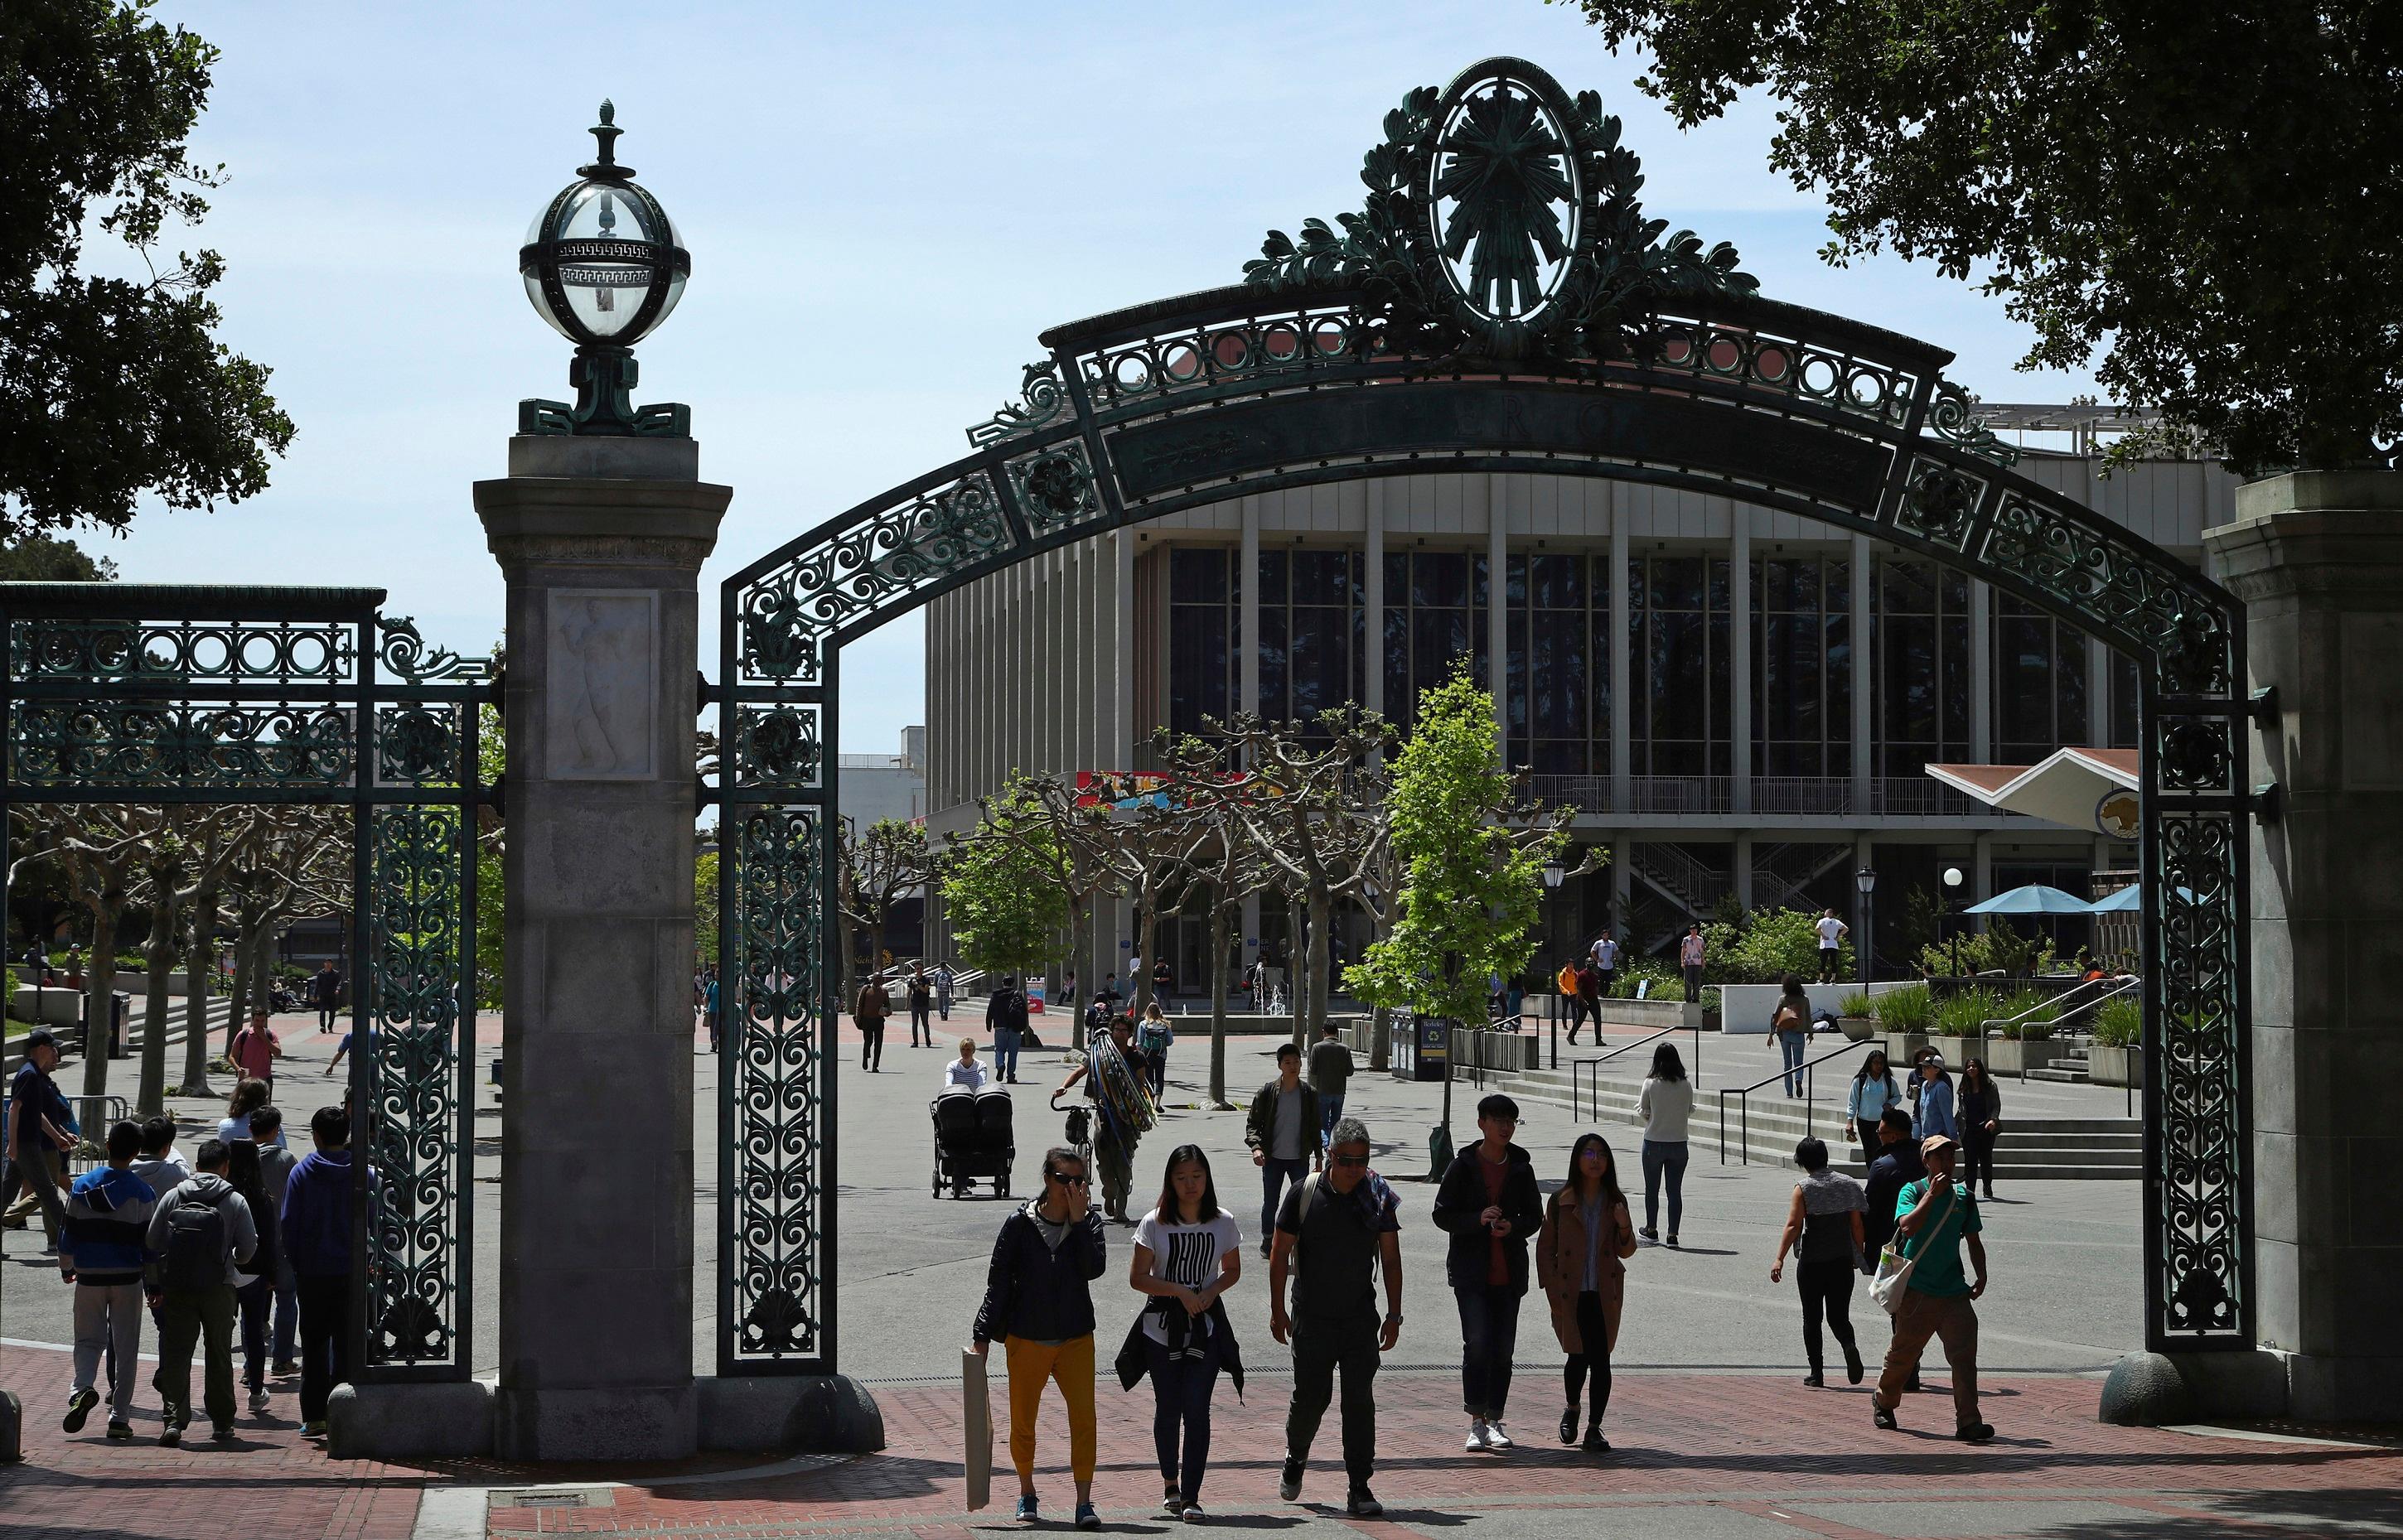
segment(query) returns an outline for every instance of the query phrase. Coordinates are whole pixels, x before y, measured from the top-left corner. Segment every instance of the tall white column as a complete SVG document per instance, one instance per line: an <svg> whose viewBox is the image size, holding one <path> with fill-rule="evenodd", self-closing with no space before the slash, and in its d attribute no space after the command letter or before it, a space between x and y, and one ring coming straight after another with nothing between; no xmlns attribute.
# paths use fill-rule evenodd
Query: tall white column
<svg viewBox="0 0 2403 1540"><path fill-rule="evenodd" d="M1875 575L1870 543L1866 536L1853 535L1850 544L1849 622L1851 772L1855 817L1868 817L1873 812L1874 735L1873 650L1870 595Z"/></svg>
<svg viewBox="0 0 2403 1540"><path fill-rule="evenodd" d="M2088 720L2084 734L2075 742L2089 746L2110 746L2109 692L2112 673L2112 650L2101 638L2090 634L2086 636Z"/></svg>
<svg viewBox="0 0 2403 1540"><path fill-rule="evenodd" d="M1238 710L1256 714L1260 708L1259 653L1259 510L1257 497L1244 496L1240 503L1242 522L1236 579L1239 592Z"/></svg>
<svg viewBox="0 0 2403 1540"><path fill-rule="evenodd" d="M1974 578L1969 581L1969 677L1972 693L1969 705L1970 752L1973 762L1989 763L1993 758L1993 682L1992 590L1987 583Z"/></svg>
<svg viewBox="0 0 2403 1540"><path fill-rule="evenodd" d="M1368 480L1363 486L1366 521L1364 563L1363 701L1364 709L1381 714L1386 712L1382 646L1385 602L1384 580L1384 479Z"/></svg>
<svg viewBox="0 0 2403 1540"><path fill-rule="evenodd" d="M1624 814L1632 811L1632 702L1630 693L1630 556L1625 507L1612 498L1608 580L1610 624L1607 629L1610 706L1610 772L1612 783L1611 805L1614 812ZM1621 910L1623 920L1625 864L1619 861Z"/></svg>
<svg viewBox="0 0 2403 1540"><path fill-rule="evenodd" d="M1497 739L1503 745L1505 765L1510 760L1507 741L1508 702L1507 681L1509 608L1507 595L1507 498L1493 473L1468 477L1470 502L1483 502L1488 550L1488 604L1487 614L1488 687L1493 696Z"/></svg>
<svg viewBox="0 0 2403 1540"><path fill-rule="evenodd" d="M1990 832L1979 832L1973 837L1973 853L1970 904L1980 903L1994 895L1993 870L1993 835ZM1989 926L1984 915L1974 916L1976 930L1981 933Z"/></svg>
<svg viewBox="0 0 2403 1540"><path fill-rule="evenodd" d="M1748 911L1755 905L1754 862L1754 836L1749 832L1741 832L1734 836L1731 865L1734 890L1739 903Z"/></svg>
<svg viewBox="0 0 2403 1540"><path fill-rule="evenodd" d="M1731 511L1733 530L1729 547L1730 731L1730 767L1732 778L1732 810L1746 813L1752 809L1752 710L1751 690L1754 651L1752 633L1751 575L1751 534L1748 510L1739 506ZM1749 842L1739 847L1748 863ZM1743 884L1749 886L1748 867ZM1750 906L1748 892L1743 900Z"/></svg>

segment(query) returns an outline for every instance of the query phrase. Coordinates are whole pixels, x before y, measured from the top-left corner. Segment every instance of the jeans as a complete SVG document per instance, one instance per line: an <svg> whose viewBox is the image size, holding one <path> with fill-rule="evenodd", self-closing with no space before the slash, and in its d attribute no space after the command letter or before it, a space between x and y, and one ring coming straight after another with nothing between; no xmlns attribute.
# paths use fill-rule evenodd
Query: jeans
<svg viewBox="0 0 2403 1540"><path fill-rule="evenodd" d="M1322 1149L1327 1147L1335 1126L1341 1117L1345 1102L1345 1092L1339 1091L1333 1094L1320 1093L1318 1099Z"/></svg>
<svg viewBox="0 0 2403 1540"><path fill-rule="evenodd" d="M1599 1424L1606 1409L1612 1388L1608 1329L1598 1291L1585 1290L1578 1295L1575 1308L1582 1352L1567 1355L1564 1374L1567 1407L1574 1409L1590 1374L1590 1424Z"/></svg>
<svg viewBox="0 0 2403 1540"><path fill-rule="evenodd" d="M912 1003L910 1007L911 1025L911 1047L920 1046L922 1036L925 1047L934 1047L930 1005Z"/></svg>
<svg viewBox="0 0 2403 1540"><path fill-rule="evenodd" d="M262 1275L236 1290L243 1366L243 1381L251 1391L263 1388L267 1377L271 1318L274 1306L274 1280Z"/></svg>
<svg viewBox="0 0 2403 1540"><path fill-rule="evenodd" d="M951 992L947 988L937 991L937 1010L940 1019L948 1022L951 1003Z"/></svg>
<svg viewBox="0 0 2403 1540"><path fill-rule="evenodd" d="M74 1291L73 1337L74 1387L77 1392L93 1388L104 1353L111 1358L110 1405L112 1420L122 1422L130 1417L137 1381L140 1327L146 1307L144 1284L135 1282L117 1284L76 1283Z"/></svg>
<svg viewBox="0 0 2403 1540"><path fill-rule="evenodd" d="M1807 1034L1786 1032L1775 1034L1781 1054L1785 1093L1789 1097L1799 1097L1803 1091L1803 1076L1799 1072L1807 1046Z"/></svg>
<svg viewBox="0 0 2403 1540"><path fill-rule="evenodd" d="M881 1019L863 1020L858 1022L862 1037L862 1068L872 1070L880 1069L885 1020Z"/></svg>
<svg viewBox="0 0 2403 1540"><path fill-rule="evenodd" d="M1297 1318L1292 1334L1294 1386L1286 1422L1287 1458L1303 1464L1335 1389L1335 1375L1340 1367L1342 1379L1340 1412L1343 1458L1352 1489L1365 1489L1373 1472L1376 1439L1376 1424L1373 1380L1379 1366L1379 1320L1368 1315L1333 1320Z"/></svg>
<svg viewBox="0 0 2403 1540"><path fill-rule="evenodd" d="M1105 1213L1124 1218L1131 1196L1137 1136L1129 1135L1122 1144L1097 1117L1094 1140L1095 1164L1099 1170L1104 1198Z"/></svg>
<svg viewBox="0 0 2403 1540"><path fill-rule="evenodd" d="M1889 1409L1897 1407L1908 1381L1915 1376L1918 1361L1930 1337L1939 1338L1952 1376L1957 1425L1965 1427L1978 1422L1977 1356L1978 1322L1971 1301L1965 1296L1940 1298L1906 1287L1901 1307L1895 1314L1891 1343L1873 1400L1877 1406Z"/></svg>
<svg viewBox="0 0 2403 1540"><path fill-rule="evenodd" d="M1197 1503L1206 1468L1211 1440L1211 1400L1220 1369L1220 1344L1215 1335L1204 1339L1202 1357L1172 1357L1166 1346L1145 1339L1145 1351L1155 1394L1154 1438L1163 1486L1176 1491L1187 1505Z"/></svg>
<svg viewBox="0 0 2403 1540"><path fill-rule="evenodd" d="M331 1005L320 1005L317 1008L319 1032L330 1031L337 1021L339 1015L339 1006Z"/></svg>
<svg viewBox="0 0 2403 1540"><path fill-rule="evenodd" d="M994 1072L997 1077L1006 1081L1016 1081L1021 1034L1012 1027L995 1030L993 1037L993 1055Z"/></svg>
<svg viewBox="0 0 2403 1540"><path fill-rule="evenodd" d="M230 1283L220 1283L197 1293L169 1292L160 1310L160 1361L153 1380L167 1415L182 1424L191 1421L191 1373L196 1348L204 1355L204 1408L212 1423L230 1424L237 1414L231 1351L236 1298Z"/></svg>
<svg viewBox="0 0 2403 1540"><path fill-rule="evenodd" d="M1281 1159L1271 1156L1262 1164L1263 1204L1260 1234L1264 1249L1272 1242L1284 1186L1289 1181L1298 1186L1308 1178L1309 1162L1305 1159Z"/></svg>
<svg viewBox="0 0 2403 1540"><path fill-rule="evenodd" d="M1642 1162L1645 1181L1646 1231L1658 1230L1659 1198L1664 1173L1668 1182L1668 1233L1674 1236L1680 1232L1682 1214L1682 1181L1688 1165L1689 1150L1687 1141L1665 1142L1646 1140L1642 1143Z"/></svg>
<svg viewBox="0 0 2403 1540"><path fill-rule="evenodd" d="M279 1259L275 1278L275 1298L272 1331L273 1362L280 1364L295 1363L299 1312L297 1280L287 1260Z"/></svg>
<svg viewBox="0 0 2403 1540"><path fill-rule="evenodd" d="M351 1279L347 1273L333 1275L304 1275L298 1278L301 1350L300 1413L304 1422L322 1422L326 1417L327 1401L335 1386L351 1381L349 1358L354 1335L352 1325Z"/></svg>
<svg viewBox="0 0 2403 1540"><path fill-rule="evenodd" d="M1467 1286L1454 1285L1463 1335L1462 1380L1465 1410L1473 1418L1493 1422L1505 1418L1510 1383L1521 1296L1507 1285L1479 1284Z"/></svg>
<svg viewBox="0 0 2403 1540"><path fill-rule="evenodd" d="M1701 965L1684 965L1682 971L1686 1001L1699 1004L1701 992L1702 988L1703 969Z"/></svg>
<svg viewBox="0 0 2403 1540"><path fill-rule="evenodd" d="M7 1219L18 1222L31 1209L39 1207L46 1237L56 1245L65 1218L62 1197L63 1154L46 1142L21 1146L13 1170L23 1191L6 1211ZM38 1128L33 1131L33 1138L41 1139Z"/></svg>
<svg viewBox="0 0 2403 1540"><path fill-rule="evenodd" d="M1145 1075L1148 1090L1155 1102L1160 1098L1164 1091L1165 1067L1167 1048L1163 1047L1146 1053L1146 1065Z"/></svg>
<svg viewBox="0 0 2403 1540"><path fill-rule="evenodd" d="M1803 1334L1808 1364L1813 1376L1821 1374L1823 1366L1822 1314L1827 1327L1844 1351L1848 1365L1858 1361L1855 1339L1848 1311L1858 1271L1850 1259L1798 1260L1795 1276L1803 1309Z"/></svg>

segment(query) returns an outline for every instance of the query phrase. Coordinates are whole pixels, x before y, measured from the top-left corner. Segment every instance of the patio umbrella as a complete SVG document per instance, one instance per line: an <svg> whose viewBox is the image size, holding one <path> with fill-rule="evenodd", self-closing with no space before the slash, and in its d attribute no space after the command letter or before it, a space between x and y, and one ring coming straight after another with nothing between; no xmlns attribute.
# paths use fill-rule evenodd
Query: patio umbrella
<svg viewBox="0 0 2403 1540"><path fill-rule="evenodd" d="M2132 883L2089 906L2088 913L2133 912L2141 908L2141 885ZM2175 890L2180 897L2190 904L2196 897L2190 889L2181 886Z"/></svg>
<svg viewBox="0 0 2403 1540"><path fill-rule="evenodd" d="M1973 914L2035 914L2083 915L2094 912L2089 902L2056 888L2042 884L2030 884L2007 891L1980 903L1967 907L1963 912Z"/></svg>

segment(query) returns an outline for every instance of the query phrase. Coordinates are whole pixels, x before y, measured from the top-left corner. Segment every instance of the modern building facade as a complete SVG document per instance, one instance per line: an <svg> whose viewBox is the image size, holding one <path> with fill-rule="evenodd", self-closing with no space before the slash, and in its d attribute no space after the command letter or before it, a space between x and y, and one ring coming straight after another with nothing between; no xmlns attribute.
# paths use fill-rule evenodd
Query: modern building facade
<svg viewBox="0 0 2403 1540"><path fill-rule="evenodd" d="M1190 729L1236 709L1305 719L1348 699L1408 726L1415 696L1465 656L1497 698L1497 731L1542 801L1577 808L1577 837L1610 847L1610 864L1551 896L1546 957L1563 957L1608 923L1646 950L1730 898L1749 907L1832 905L1858 923L1855 871L1879 872L1874 919L1882 956L1900 966L1907 898L1915 888L1951 910L2026 881L2084 892L2090 872L2133 865L2131 846L1983 807L1923 773L1927 762L2032 764L2062 746L2134 746L2138 693L2133 664L2072 628L1937 562L1801 519L1715 496L1536 474L1431 474L1244 497L1088 540L935 601L928 610L929 828L960 829L1013 770L1147 770L1154 728ZM2118 421L2106 409L1982 407L1988 425L2022 437L2019 468L2198 565L2202 531L2231 517L2234 481L2211 461L2146 461L2102 478L2101 440ZM1274 960L1282 951L1284 916L1272 898L1244 940ZM1195 978L1202 944L1195 924L1172 940L1179 978ZM1126 924L1096 926L1097 969L1124 959Z"/></svg>

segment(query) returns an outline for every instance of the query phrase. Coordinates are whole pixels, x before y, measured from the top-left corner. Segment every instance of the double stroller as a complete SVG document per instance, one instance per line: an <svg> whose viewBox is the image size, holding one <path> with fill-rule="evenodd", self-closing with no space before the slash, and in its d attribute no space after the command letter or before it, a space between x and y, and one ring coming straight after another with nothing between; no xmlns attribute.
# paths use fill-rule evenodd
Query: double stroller
<svg viewBox="0 0 2403 1540"><path fill-rule="evenodd" d="M1008 1198L1015 1154L1012 1101L1007 1090L996 1086L975 1092L956 1087L935 1098L929 1108L934 1131L935 1158L931 1182L932 1195L938 1199L948 1187L955 1197L965 1197L971 1182L991 1180L995 1197Z"/></svg>

